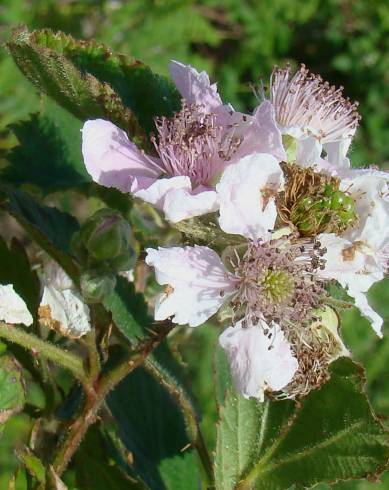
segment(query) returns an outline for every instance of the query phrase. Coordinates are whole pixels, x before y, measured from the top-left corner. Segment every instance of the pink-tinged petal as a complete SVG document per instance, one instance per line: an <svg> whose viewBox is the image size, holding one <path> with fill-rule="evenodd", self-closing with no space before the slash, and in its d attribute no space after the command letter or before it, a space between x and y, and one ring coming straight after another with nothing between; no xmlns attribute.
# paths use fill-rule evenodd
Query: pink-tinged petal
<svg viewBox="0 0 389 490"><path fill-rule="evenodd" d="M147 249L146 263L155 269L156 279L159 284L168 286L166 292L159 298L155 307L155 320L162 320L171 317L173 322L181 325L188 324L192 327L200 325L217 312L226 299L233 293L236 287L237 280L227 271L217 253L207 247L199 246L191 247L175 247L169 248Z"/></svg>
<svg viewBox="0 0 389 490"><path fill-rule="evenodd" d="M298 368L298 363L292 352L289 344L285 338L283 333L278 325L269 326L261 320L258 325L243 327L241 321L234 326L226 329L219 338L220 344L225 351L229 360L232 376L237 390L246 398L254 397L264 402L264 394L267 389L278 391L285 387L292 379ZM264 334L264 329L273 334L270 338Z"/></svg>
<svg viewBox="0 0 389 490"><path fill-rule="evenodd" d="M359 309L361 313L370 323L373 329L378 337L382 338L383 336L382 332L383 320L373 309L369 304L365 294L359 290L351 287L347 290L349 295L354 298L355 302L355 306Z"/></svg>
<svg viewBox="0 0 389 490"><path fill-rule="evenodd" d="M177 189L173 189L166 194L163 206L163 209L166 219L174 223L193 217L199 216L219 210L217 193L212 190L206 189L199 191L186 188L179 188Z"/></svg>
<svg viewBox="0 0 389 490"><path fill-rule="evenodd" d="M348 169L343 172L343 177L341 181L340 188L354 199L356 212L358 217L358 224L346 233L346 237L354 241L362 241L372 249L372 251L377 252L389 245L389 173L370 169Z"/></svg>
<svg viewBox="0 0 389 490"><path fill-rule="evenodd" d="M297 145L297 149L296 160L298 164L304 167L309 167L313 166L319 162L321 155L322 149L322 145L315 136L307 136L298 140Z"/></svg>
<svg viewBox="0 0 389 490"><path fill-rule="evenodd" d="M327 154L325 159L330 163L339 167L344 168L349 168L349 160L346 156L352 140L352 137L348 137L335 142L324 143L323 147Z"/></svg>
<svg viewBox="0 0 389 490"><path fill-rule="evenodd" d="M166 195L173 190L182 189L191 190L191 182L189 177L185 176L176 176L176 177L156 179L142 178L135 180L131 190L134 196L139 198L155 206L159 209L163 209Z"/></svg>
<svg viewBox="0 0 389 490"><path fill-rule="evenodd" d="M287 157L282 142L282 136L275 119L275 114L273 106L269 101L263 101L256 110L252 118L245 116L241 125L246 125L245 132L242 134L243 140L234 157L234 160L253 153L266 153L272 155L280 161L286 161Z"/></svg>
<svg viewBox="0 0 389 490"><path fill-rule="evenodd" d="M171 76L175 84L181 95L188 104L195 104L203 106L208 112L222 105L221 99L218 93L216 84L211 84L208 75L204 71L200 73L195 69L189 65L185 65L176 61L171 61L169 68Z"/></svg>
<svg viewBox="0 0 389 490"><path fill-rule="evenodd" d="M85 304L81 295L75 288L63 289L58 289L52 285L45 285L40 307L49 307L49 320L57 323L58 330L65 336L73 338L79 338L87 333L91 330L90 313L89 307Z"/></svg>
<svg viewBox="0 0 389 490"><path fill-rule="evenodd" d="M124 192L129 192L134 178L137 177L158 177L161 173L158 159L144 155L135 144L129 140L125 132L110 122L102 119L85 121L82 131L82 151L86 168L94 181L106 187L114 187Z"/></svg>
<svg viewBox="0 0 389 490"><path fill-rule="evenodd" d="M268 239L274 227L277 215L275 196L282 187L284 182L283 173L277 159L273 155L259 153L244 157L238 163L230 165L224 172L216 189L219 198L220 212L219 223L224 232L235 234L239 234L252 239Z"/></svg>
<svg viewBox="0 0 389 490"><path fill-rule="evenodd" d="M326 261L324 270L318 272L320 276L326 279L335 279L346 289L348 294L355 299L355 305L361 312L371 323L378 336L382 336L381 329L383 322L381 318L369 305L365 294L373 284L383 279L384 272L380 265L371 254L365 253L363 246L359 244L353 247L353 244L346 239L333 234L323 234L318 236L321 246L326 248L328 252L322 257Z"/></svg>
<svg viewBox="0 0 389 490"><path fill-rule="evenodd" d="M22 324L29 326L34 322L31 314L29 311L25 302L14 289L12 283L7 285L0 285L0 321L12 324Z"/></svg>
<svg viewBox="0 0 389 490"><path fill-rule="evenodd" d="M323 257L325 261L325 266L323 270L318 270L318 274L325 279L336 279L343 287L348 288L352 287L361 291L365 292L376 282L383 279L384 275L377 262L371 254L360 244L355 245L345 238L332 234L322 234L317 237L323 248L326 248L326 252Z"/></svg>

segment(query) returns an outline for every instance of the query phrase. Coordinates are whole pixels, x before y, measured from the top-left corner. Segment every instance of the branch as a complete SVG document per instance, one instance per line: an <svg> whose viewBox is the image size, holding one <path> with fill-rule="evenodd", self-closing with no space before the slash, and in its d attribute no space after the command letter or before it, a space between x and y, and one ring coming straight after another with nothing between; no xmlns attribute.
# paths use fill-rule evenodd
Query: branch
<svg viewBox="0 0 389 490"><path fill-rule="evenodd" d="M133 350L128 359L102 377L97 384L95 393L89 392L84 408L79 418L77 418L71 426L54 460L53 467L56 474L60 477L66 469L76 451L90 426L95 423L98 414L109 392L113 389L129 374L144 362L147 357L160 343L168 334L172 330L173 326L169 321L160 325L156 333L142 342Z"/></svg>
<svg viewBox="0 0 389 490"><path fill-rule="evenodd" d="M27 349L39 354L43 357L72 372L77 379L81 381L84 385L87 384L88 380L86 373L84 369L83 362L81 358L72 353L68 352L25 331L22 328L0 322L0 338L4 339L17 344Z"/></svg>

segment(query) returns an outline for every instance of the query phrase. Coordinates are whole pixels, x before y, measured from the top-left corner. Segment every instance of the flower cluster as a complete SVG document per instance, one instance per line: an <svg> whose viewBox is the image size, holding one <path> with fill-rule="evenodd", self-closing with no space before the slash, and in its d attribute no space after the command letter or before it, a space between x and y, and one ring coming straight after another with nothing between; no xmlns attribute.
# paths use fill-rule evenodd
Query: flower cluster
<svg viewBox="0 0 389 490"><path fill-rule="evenodd" d="M342 89L331 86L303 66L292 75L290 67L273 69L269 94L251 114L242 114L223 102L207 74L173 61L170 66L171 75L183 99L182 109L171 117L156 117L156 134L151 136L150 145L155 151L149 155L132 143L124 132L106 120L86 121L83 130L83 152L86 168L95 181L106 186L115 187L155 206L172 223L203 215L216 219L222 235L231 241L223 248L201 244L147 249L146 263L155 270L157 283L166 287L155 303L155 320L169 319L180 325L199 326L219 311L230 324L220 336L220 343L227 355L237 389L245 396L263 400L265 392L274 397L292 397L304 395L328 380L330 363L339 356L349 355L338 334L338 318L330 292L332 283L339 282L380 337L383 320L368 304L366 293L372 284L382 279L387 272L389 253L389 174L371 168L352 170L347 153L360 118L356 106L342 95Z"/></svg>

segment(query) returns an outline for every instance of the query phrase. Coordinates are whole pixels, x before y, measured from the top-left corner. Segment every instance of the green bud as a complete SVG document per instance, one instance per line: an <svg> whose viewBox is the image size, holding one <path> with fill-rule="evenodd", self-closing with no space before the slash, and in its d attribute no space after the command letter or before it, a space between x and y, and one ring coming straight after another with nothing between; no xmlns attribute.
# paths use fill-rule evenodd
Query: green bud
<svg viewBox="0 0 389 490"><path fill-rule="evenodd" d="M135 250L130 246L129 249L123 254L116 257L109 262L111 269L117 272L123 271L127 271L133 269L135 265L137 257Z"/></svg>
<svg viewBox="0 0 389 490"><path fill-rule="evenodd" d="M85 273L81 275L80 282L81 289L84 299L89 303L98 303L102 302L105 297L112 292L115 287L116 283L116 277L112 274L108 274L102 275L97 272L99 271L91 271Z"/></svg>
<svg viewBox="0 0 389 490"><path fill-rule="evenodd" d="M132 231L128 222L117 212L110 209L102 209L98 211L86 221L81 230L80 237L83 244L91 256L96 259L104 261L107 260L112 260L128 252L132 238Z"/></svg>

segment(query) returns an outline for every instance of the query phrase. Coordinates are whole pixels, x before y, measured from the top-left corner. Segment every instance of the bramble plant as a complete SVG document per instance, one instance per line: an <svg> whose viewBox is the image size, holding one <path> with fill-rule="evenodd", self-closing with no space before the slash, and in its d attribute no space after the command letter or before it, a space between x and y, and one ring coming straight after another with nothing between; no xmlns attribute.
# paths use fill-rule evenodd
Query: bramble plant
<svg viewBox="0 0 389 490"><path fill-rule="evenodd" d="M41 94L43 110L12 126L18 142L6 155L7 165L1 169L1 210L18 223L21 241L7 236L0 243L0 433L10 419L24 412L30 421L28 438L16 453L20 463L9 482L8 489L144 489L189 490L201 488L221 490L309 488L342 480L379 479L389 461L388 433L364 392L364 370L343 342L340 330L340 310L358 308L380 338L383 320L368 303L366 292L387 275L389 251L389 175L372 167L351 169L348 151L360 119L357 108L340 90L302 67L274 67L269 86L251 113L241 113L223 101L206 73L174 60L169 64L170 79L157 74L140 61L113 53L104 45L45 30L29 32L21 26L6 47L23 74ZM216 399L218 409L202 420L203 408L192 393L199 390ZM187 370L203 372L199 387L191 386ZM197 331L207 339L200 348L187 342ZM60 200L65 193L73 202L74 217ZM180 353L183 344L189 345L189 365L183 362Z"/></svg>

